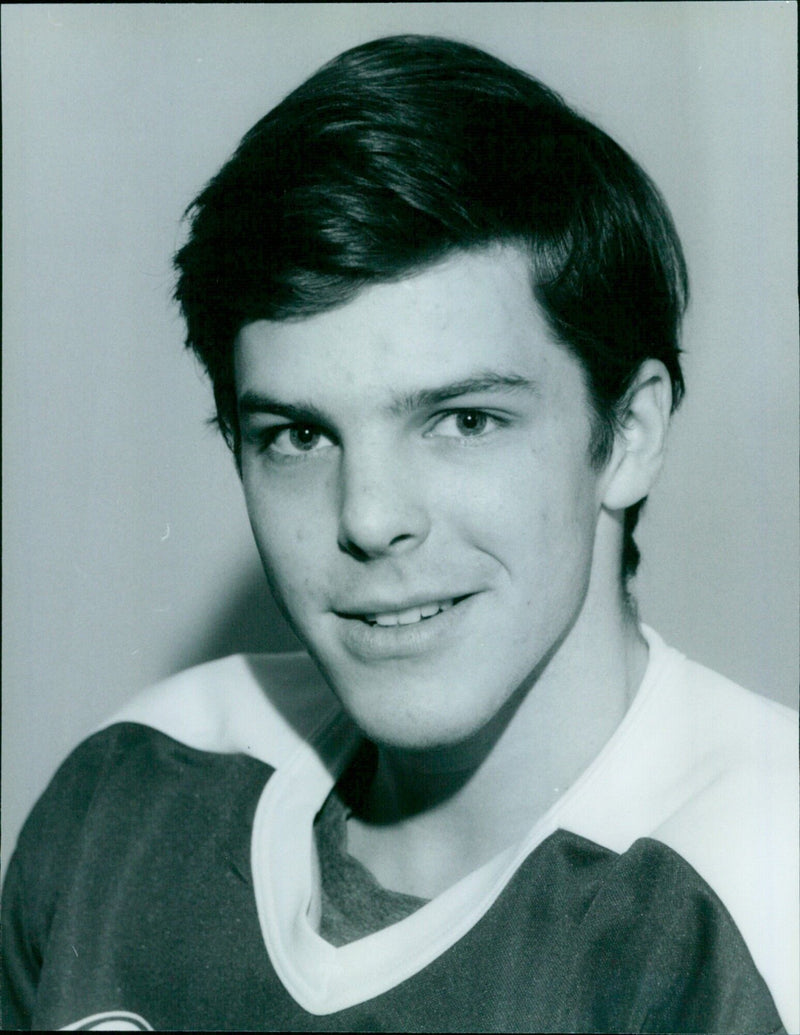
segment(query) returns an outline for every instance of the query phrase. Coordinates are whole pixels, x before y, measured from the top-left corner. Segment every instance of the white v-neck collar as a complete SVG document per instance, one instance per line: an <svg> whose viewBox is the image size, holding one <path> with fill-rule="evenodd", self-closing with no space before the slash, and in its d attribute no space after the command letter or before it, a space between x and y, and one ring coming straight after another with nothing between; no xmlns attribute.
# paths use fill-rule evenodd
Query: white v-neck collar
<svg viewBox="0 0 800 1035"><path fill-rule="evenodd" d="M669 656L659 638L647 629L650 657L643 682L622 722L593 763L533 827L520 843L510 847L400 922L344 946L334 947L316 932L309 916L315 890L313 820L357 745L359 734L342 715L327 723L278 770L267 783L255 814L252 844L252 862L255 896L264 940L273 965L284 986L301 1007L315 1015L334 1013L378 996L417 973L452 946L487 912L527 856L560 826L581 835L584 815L592 813L596 782L602 781L604 770L629 756L630 741L638 742L637 732ZM627 834L612 834L610 841L629 841Z"/></svg>

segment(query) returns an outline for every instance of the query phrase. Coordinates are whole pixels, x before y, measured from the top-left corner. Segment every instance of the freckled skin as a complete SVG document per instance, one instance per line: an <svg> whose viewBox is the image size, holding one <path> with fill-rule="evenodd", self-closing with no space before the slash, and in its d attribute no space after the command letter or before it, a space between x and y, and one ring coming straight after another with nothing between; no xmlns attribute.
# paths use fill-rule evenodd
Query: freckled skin
<svg viewBox="0 0 800 1035"><path fill-rule="evenodd" d="M244 432L241 469L249 516L269 580L297 632L351 717L377 742L411 751L456 743L475 734L547 671L563 671L583 662L593 608L585 609L605 480L589 461L590 413L581 367L551 336L531 294L525 257L511 248L460 255L398 283L370 287L338 310L290 323L258 321L243 328L235 343L238 396L253 391L291 404L312 403L327 421L310 451L296 450L284 433L285 455L264 450L259 435L285 419L269 415L250 418ZM417 656L367 659L351 647L340 612L364 599L402 601L421 592L436 598L473 593L452 631ZM483 391L430 408L396 411L390 404L397 395L462 380L485 370L512 373L535 384L535 389L501 394ZM459 407L492 416L480 433L469 432L448 412ZM603 587L612 600L618 587Z"/></svg>

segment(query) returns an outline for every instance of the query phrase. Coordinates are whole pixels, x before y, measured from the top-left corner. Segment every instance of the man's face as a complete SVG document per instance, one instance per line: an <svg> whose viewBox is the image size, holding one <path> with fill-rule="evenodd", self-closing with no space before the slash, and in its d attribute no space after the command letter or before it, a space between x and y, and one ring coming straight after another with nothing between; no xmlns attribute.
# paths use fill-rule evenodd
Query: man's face
<svg viewBox="0 0 800 1035"><path fill-rule="evenodd" d="M381 743L415 750L456 743L479 731L556 650L561 650L583 605L589 581L603 476L589 464L590 409L579 362L553 340L532 296L526 259L516 249L496 249L454 256L443 264L396 283L372 286L337 310L294 322L257 321L242 328L236 343L236 378L242 434L241 471L249 515L266 572L280 602L346 710L367 735Z"/></svg>

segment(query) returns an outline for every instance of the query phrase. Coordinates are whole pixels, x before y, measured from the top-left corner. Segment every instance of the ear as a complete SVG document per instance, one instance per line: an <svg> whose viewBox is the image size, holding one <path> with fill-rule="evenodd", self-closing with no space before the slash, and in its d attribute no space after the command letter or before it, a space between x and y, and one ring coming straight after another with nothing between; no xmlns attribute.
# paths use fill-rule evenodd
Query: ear
<svg viewBox="0 0 800 1035"><path fill-rule="evenodd" d="M650 358L641 365L628 392L620 405L619 419L612 456L606 470L605 489L601 501L603 506L610 510L622 510L645 498L649 493L661 469L671 412L672 400L671 380L664 363Z"/></svg>

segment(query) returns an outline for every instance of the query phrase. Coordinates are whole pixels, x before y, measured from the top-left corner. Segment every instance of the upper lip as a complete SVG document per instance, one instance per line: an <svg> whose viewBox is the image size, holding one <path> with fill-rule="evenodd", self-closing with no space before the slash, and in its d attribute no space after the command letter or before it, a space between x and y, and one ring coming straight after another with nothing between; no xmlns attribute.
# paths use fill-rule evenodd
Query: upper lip
<svg viewBox="0 0 800 1035"><path fill-rule="evenodd" d="M416 594L400 601L375 598L369 598L345 607L337 607L333 609L336 614L345 617L360 617L371 614L390 614L445 601L459 602L469 596L474 595L474 592Z"/></svg>

